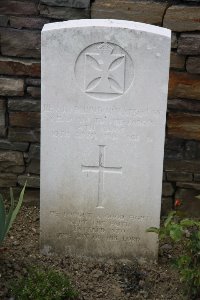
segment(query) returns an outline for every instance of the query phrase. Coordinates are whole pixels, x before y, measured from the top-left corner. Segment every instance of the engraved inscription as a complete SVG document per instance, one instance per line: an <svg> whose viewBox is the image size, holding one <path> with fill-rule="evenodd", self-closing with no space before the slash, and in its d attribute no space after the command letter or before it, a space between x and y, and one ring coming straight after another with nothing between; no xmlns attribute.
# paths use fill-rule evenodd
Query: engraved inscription
<svg viewBox="0 0 200 300"><path fill-rule="evenodd" d="M62 238L71 239L82 240L86 239L99 240L114 241L122 243L123 242L129 243L131 244L140 243L140 238L137 234L132 232L132 228L136 227L139 224L144 227L144 232L145 230L147 221L150 222L152 218L149 216L124 215L120 215L104 214L103 216L99 216L93 213L89 212L64 212L50 211L50 217L58 218L64 222L67 226L68 230L58 231L57 235L59 239L64 239Z"/></svg>
<svg viewBox="0 0 200 300"><path fill-rule="evenodd" d="M113 54L113 47L106 43L104 43L98 47L98 53L85 53L85 91L88 93L110 93L123 94L124 90L124 81L125 59L125 54Z"/></svg>
<svg viewBox="0 0 200 300"><path fill-rule="evenodd" d="M82 172L98 172L99 177L98 178L98 197L97 208L103 208L103 202L104 184L104 173L118 174L122 174L122 167L105 167L105 145L99 145L99 162L98 166L88 166L82 165Z"/></svg>
<svg viewBox="0 0 200 300"><path fill-rule="evenodd" d="M79 55L75 63L74 71L78 86L85 94L97 100L106 101L115 99L125 93L131 85L133 80L134 74L133 60L129 54L121 47L113 43L107 42L102 42L93 44L84 49Z"/></svg>
<svg viewBox="0 0 200 300"><path fill-rule="evenodd" d="M116 105L112 107L104 106L103 107L99 106L87 105L73 106L69 109L65 104L61 106L52 104L50 105L43 104L42 109L43 118L53 124L52 129L48 131L48 135L54 138L61 139L72 139L93 141L98 145L99 136L104 136L105 143L106 145L109 141L118 142L119 140L122 142L131 143L135 147L140 142L147 144L153 143L155 135L146 135L146 131L142 130L146 128L154 127L153 134L165 121L165 113L160 109L155 109L148 107L140 109L122 108ZM141 127L141 132L138 135L138 131Z"/></svg>

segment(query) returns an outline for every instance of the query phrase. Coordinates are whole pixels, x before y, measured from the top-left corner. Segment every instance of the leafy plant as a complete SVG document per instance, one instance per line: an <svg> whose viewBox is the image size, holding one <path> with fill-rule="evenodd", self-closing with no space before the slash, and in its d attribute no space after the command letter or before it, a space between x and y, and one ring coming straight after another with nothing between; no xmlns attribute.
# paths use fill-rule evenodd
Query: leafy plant
<svg viewBox="0 0 200 300"><path fill-rule="evenodd" d="M13 284L11 288L12 294L16 299L23 300L31 299L29 300L59 300L76 299L78 294L73 288L68 278L62 273L52 270L45 270L34 268L29 270L28 276L23 277Z"/></svg>
<svg viewBox="0 0 200 300"><path fill-rule="evenodd" d="M25 189L26 187L26 182L21 192L16 206L15 207L15 202L12 188L10 188L10 200L11 202L9 211L6 214L6 210L5 205L3 199L3 197L0 193L0 248L3 243L5 238L13 223L19 211L23 201Z"/></svg>
<svg viewBox="0 0 200 300"><path fill-rule="evenodd" d="M179 270L181 282L185 283L185 290L186 294L191 298L188 299L195 299L200 297L200 221L195 220L187 218L181 220L178 216L176 211L171 211L168 216L164 223L163 227L159 228L153 227L147 229L147 232L153 232L158 234L160 240L167 238L171 239L173 243L181 243L182 253L175 261L175 265Z"/></svg>

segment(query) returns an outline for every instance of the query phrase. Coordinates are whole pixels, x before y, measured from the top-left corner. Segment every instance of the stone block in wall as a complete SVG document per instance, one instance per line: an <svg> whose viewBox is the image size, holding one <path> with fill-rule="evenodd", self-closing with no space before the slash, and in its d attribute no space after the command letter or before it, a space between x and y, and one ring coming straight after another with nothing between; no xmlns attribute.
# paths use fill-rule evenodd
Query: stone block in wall
<svg viewBox="0 0 200 300"><path fill-rule="evenodd" d="M172 139L166 138L165 143L165 147L164 158L167 159L175 159L175 160L179 159L183 159L184 157L184 141L179 139Z"/></svg>
<svg viewBox="0 0 200 300"><path fill-rule="evenodd" d="M185 58L186 60L185 56L180 55L176 52L171 52L170 61L170 66L171 68L183 70L185 67Z"/></svg>
<svg viewBox="0 0 200 300"><path fill-rule="evenodd" d="M1 135L5 130L6 126L6 115L5 117L6 111L6 100L4 98L0 98L0 137Z"/></svg>
<svg viewBox="0 0 200 300"><path fill-rule="evenodd" d="M181 205L182 206L178 207L178 211L181 211L183 216L188 217L199 217L200 207L200 200L196 198L200 193L200 191L198 190L192 189L178 188L175 195L175 199L180 199L181 203Z"/></svg>
<svg viewBox="0 0 200 300"><path fill-rule="evenodd" d="M23 79L11 78L1 77L0 80L0 95L3 96L23 96L24 94L24 81Z"/></svg>
<svg viewBox="0 0 200 300"><path fill-rule="evenodd" d="M11 111L16 111L33 112L40 112L40 110L41 102L38 100L26 98L13 98L15 99L8 98L8 110Z"/></svg>
<svg viewBox="0 0 200 300"><path fill-rule="evenodd" d="M17 175L15 174L4 173L0 173L0 185L1 189L3 187L9 187L16 186L17 184Z"/></svg>
<svg viewBox="0 0 200 300"><path fill-rule="evenodd" d="M31 190L29 189L31 188L27 189L24 196L24 200L23 202L25 206L35 206L39 207L40 203L40 191L37 189ZM21 187L20 190L21 192Z"/></svg>
<svg viewBox="0 0 200 300"><path fill-rule="evenodd" d="M174 192L174 189L171 183L167 182L163 182L162 187L162 195L165 197L172 196Z"/></svg>
<svg viewBox="0 0 200 300"><path fill-rule="evenodd" d="M164 163L164 171L169 172L181 172L196 173L200 173L200 160L165 160Z"/></svg>
<svg viewBox="0 0 200 300"><path fill-rule="evenodd" d="M186 68L187 72L195 74L200 74L200 57L195 57L196 56L192 57L188 57L187 61L186 62Z"/></svg>
<svg viewBox="0 0 200 300"><path fill-rule="evenodd" d="M200 100L200 76L198 75L190 74L183 72L178 72L172 71L170 72L169 85L169 98L178 98L193 99Z"/></svg>
<svg viewBox="0 0 200 300"><path fill-rule="evenodd" d="M168 8L164 17L163 23L163 27L165 27L177 32L192 31L200 30L200 21L199 23L200 17L200 11L199 6L173 5Z"/></svg>
<svg viewBox="0 0 200 300"><path fill-rule="evenodd" d="M16 128L9 128L8 133L8 137L9 141L14 142L40 142L40 130L38 129L20 128L14 127Z"/></svg>
<svg viewBox="0 0 200 300"><path fill-rule="evenodd" d="M178 41L178 48L177 50L179 54L186 55L200 55L200 33L182 33L179 38Z"/></svg>
<svg viewBox="0 0 200 300"><path fill-rule="evenodd" d="M167 172L167 180L170 181L192 181L193 179L193 177L192 173L180 172Z"/></svg>
<svg viewBox="0 0 200 300"><path fill-rule="evenodd" d="M41 80L37 78L38 79L34 78L26 78L26 83L29 87L29 85L32 86L41 86Z"/></svg>
<svg viewBox="0 0 200 300"><path fill-rule="evenodd" d="M33 15L38 13L37 8L37 4L33 1L29 1L11 0L1 0L0 10L0 14L9 15Z"/></svg>
<svg viewBox="0 0 200 300"><path fill-rule="evenodd" d="M32 58L39 58L40 56L41 42L41 33L37 31L23 30L3 28L1 30L0 28L1 42L1 51L2 55L10 56L14 56Z"/></svg>
<svg viewBox="0 0 200 300"><path fill-rule="evenodd" d="M50 22L47 18L37 17L26 17L12 16L9 18L10 26L11 27L18 29L42 29L44 25Z"/></svg>
<svg viewBox="0 0 200 300"><path fill-rule="evenodd" d="M183 151L172 150L170 149L165 149L164 156L165 159L183 159L184 157Z"/></svg>
<svg viewBox="0 0 200 300"><path fill-rule="evenodd" d="M168 108L169 110L173 109L181 111L190 112L200 112L200 102L195 100L176 99L175 99L169 99L168 102Z"/></svg>
<svg viewBox="0 0 200 300"><path fill-rule="evenodd" d="M7 17L9 16L4 15L0 15L0 26L5 27L8 25L9 18Z"/></svg>
<svg viewBox="0 0 200 300"><path fill-rule="evenodd" d="M194 181L198 181L196 182L200 181L200 173L194 173Z"/></svg>
<svg viewBox="0 0 200 300"><path fill-rule="evenodd" d="M7 128L5 127L0 127L0 138L3 138L7 136Z"/></svg>
<svg viewBox="0 0 200 300"><path fill-rule="evenodd" d="M8 167L4 172L9 173L20 174L24 173L25 169L25 166L10 166L12 167Z"/></svg>
<svg viewBox="0 0 200 300"><path fill-rule="evenodd" d="M171 47L172 49L176 49L178 45L177 36L178 35L174 32L172 32L171 37Z"/></svg>
<svg viewBox="0 0 200 300"><path fill-rule="evenodd" d="M166 172L163 172L163 174L162 181L166 181Z"/></svg>
<svg viewBox="0 0 200 300"><path fill-rule="evenodd" d="M66 20L79 19L90 18L90 13L89 9L80 9L64 7L56 7L44 5L41 5L39 6L40 14L41 15L45 17L57 19Z"/></svg>
<svg viewBox="0 0 200 300"><path fill-rule="evenodd" d="M161 204L161 216L167 216L170 211L172 210L173 204L173 198L169 197L162 197Z"/></svg>
<svg viewBox="0 0 200 300"><path fill-rule="evenodd" d="M75 8L88 8L90 5L90 0L41 0L40 2L47 5L54 6L61 6Z"/></svg>
<svg viewBox="0 0 200 300"><path fill-rule="evenodd" d="M28 158L29 162L31 159L38 159L39 161L40 157L40 145L38 144L31 144L29 149Z"/></svg>
<svg viewBox="0 0 200 300"><path fill-rule="evenodd" d="M27 187L38 188L40 187L40 177L37 175L31 175L27 174L29 175L19 175L18 178L18 183L20 186L24 186L24 185L27 180Z"/></svg>
<svg viewBox="0 0 200 300"><path fill-rule="evenodd" d="M39 207L40 201L40 193L39 189L35 189L27 188L25 192L23 202L23 206L35 206ZM5 187L3 189L1 186L0 191L1 195L2 194L4 199L8 199L10 198L10 194L9 189ZM20 193L22 189L22 188L18 186L14 186L13 189L14 198L17 199L19 198Z"/></svg>
<svg viewBox="0 0 200 300"><path fill-rule="evenodd" d="M24 164L23 153L18 151L14 151L0 150L0 172L15 173L22 173L24 170Z"/></svg>
<svg viewBox="0 0 200 300"><path fill-rule="evenodd" d="M40 145L38 144L31 144L29 149L28 156L26 160L26 161L28 164L26 171L27 173L40 174Z"/></svg>
<svg viewBox="0 0 200 300"><path fill-rule="evenodd" d="M197 159L200 159L200 143L198 143L197 146Z"/></svg>
<svg viewBox="0 0 200 300"><path fill-rule="evenodd" d="M167 132L168 136L186 139L189 139L200 140L200 114L180 113L170 113L168 114L167 123Z"/></svg>
<svg viewBox="0 0 200 300"><path fill-rule="evenodd" d="M185 159L193 159L197 158L197 142L195 141L186 141L185 145L185 149L184 154Z"/></svg>
<svg viewBox="0 0 200 300"><path fill-rule="evenodd" d="M11 58L0 56L0 74L5 75L22 75L36 77L40 77L41 71L41 65L39 60L35 60Z"/></svg>
<svg viewBox="0 0 200 300"><path fill-rule="evenodd" d="M39 87L32 86L28 86L27 89L27 93L34 98L40 98L41 96L41 88Z"/></svg>
<svg viewBox="0 0 200 300"><path fill-rule="evenodd" d="M168 149L177 151L182 153L184 151L184 147L185 141L182 139L175 139L166 137L165 142L165 149Z"/></svg>
<svg viewBox="0 0 200 300"><path fill-rule="evenodd" d="M26 169L26 172L34 174L38 174L39 176L40 172L40 160L36 159L33 159L29 164Z"/></svg>
<svg viewBox="0 0 200 300"><path fill-rule="evenodd" d="M33 128L39 128L40 126L40 113L38 112L10 112L9 115L9 125L12 126L20 127Z"/></svg>
<svg viewBox="0 0 200 300"><path fill-rule="evenodd" d="M177 181L176 186L182 188L191 189L198 190L199 192L200 188L200 183L190 182L178 182Z"/></svg>
<svg viewBox="0 0 200 300"><path fill-rule="evenodd" d="M119 1L113 0L96 0L91 7L91 18L102 19L102 18L109 19L119 19L128 20L147 23L149 24L160 25L162 24L162 19L168 4L165 2L156 2L145 0L138 0L134 1L130 0L123 0Z"/></svg>
<svg viewBox="0 0 200 300"><path fill-rule="evenodd" d="M27 151L29 146L29 143L12 142L11 142L5 139L0 139L0 149L10 150L23 151Z"/></svg>

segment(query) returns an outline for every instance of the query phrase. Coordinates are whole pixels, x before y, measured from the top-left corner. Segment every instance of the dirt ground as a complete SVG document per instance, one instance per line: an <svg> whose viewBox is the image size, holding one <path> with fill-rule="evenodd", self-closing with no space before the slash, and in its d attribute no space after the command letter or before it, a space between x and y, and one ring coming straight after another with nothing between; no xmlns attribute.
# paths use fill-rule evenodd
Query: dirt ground
<svg viewBox="0 0 200 300"><path fill-rule="evenodd" d="M97 299L102 300L123 300L128 299L169 300L167 299L178 300L185 299L182 293L182 286L179 281L178 273L171 266L171 260L173 256L173 250L170 244L161 245L160 250L159 262L150 264L144 263L139 265L135 262L125 261L114 262L110 260L105 263L97 261L93 262L80 260L80 259L69 257L59 257L55 256L47 257L40 254L39 249L39 209L36 207L23 207L14 224L8 236L4 245L7 249L0 253L0 299L10 299L9 286L9 282L27 274L27 269L31 266L48 267L65 272L69 277L72 283L79 293L77 300L93 300Z"/></svg>

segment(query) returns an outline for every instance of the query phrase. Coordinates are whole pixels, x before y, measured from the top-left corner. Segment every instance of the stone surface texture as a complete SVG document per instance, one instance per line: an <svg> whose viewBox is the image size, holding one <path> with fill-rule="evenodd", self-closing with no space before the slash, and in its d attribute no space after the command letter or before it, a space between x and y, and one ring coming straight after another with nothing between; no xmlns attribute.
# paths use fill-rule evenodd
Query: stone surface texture
<svg viewBox="0 0 200 300"><path fill-rule="evenodd" d="M4 75L22 75L29 76L40 77L40 70L41 72L40 65L40 61L23 59L9 58L1 56L0 59L0 73Z"/></svg>
<svg viewBox="0 0 200 300"><path fill-rule="evenodd" d="M178 45L177 38L177 34L174 32L172 32L171 39L171 47L172 49L176 49Z"/></svg>
<svg viewBox="0 0 200 300"><path fill-rule="evenodd" d="M10 127L8 133L8 140L12 142L39 142L40 140L40 130L36 128L36 129L25 128L13 127L15 128Z"/></svg>
<svg viewBox="0 0 200 300"><path fill-rule="evenodd" d="M178 50L177 50L179 54L186 55L200 55L200 33L198 32L196 33L182 33L178 41Z"/></svg>
<svg viewBox="0 0 200 300"><path fill-rule="evenodd" d="M31 128L40 127L40 113L36 112L10 112L9 117L9 122L11 126L16 127L22 127Z"/></svg>
<svg viewBox="0 0 200 300"><path fill-rule="evenodd" d="M170 72L169 89L169 98L178 98L193 99L200 100L200 77L199 75L191 74L184 72L178 72L172 71Z"/></svg>
<svg viewBox="0 0 200 300"><path fill-rule="evenodd" d="M171 56L170 65L171 68L176 69L184 70L185 68L185 56L180 55L176 52L172 51L174 52L171 52Z"/></svg>
<svg viewBox="0 0 200 300"><path fill-rule="evenodd" d="M27 98L16 98L16 97L13 99L9 98L8 101L8 109L11 111L15 111L32 112L40 112L40 101L35 99Z"/></svg>
<svg viewBox="0 0 200 300"><path fill-rule="evenodd" d="M37 175L31 175L27 174L29 175L19 175L18 178L18 183L20 186L24 186L25 182L27 182L27 187L35 188L39 188L40 184L40 177Z"/></svg>
<svg viewBox="0 0 200 300"><path fill-rule="evenodd" d="M200 74L200 57L189 57L187 60L186 64L186 68L189 73L198 74Z"/></svg>
<svg viewBox="0 0 200 300"><path fill-rule="evenodd" d="M63 19L68 20L84 18L89 18L89 11L90 10L86 9L81 10L77 8L59 7L58 6L54 7L45 5L40 5L40 14L45 17L57 19Z"/></svg>
<svg viewBox="0 0 200 300"><path fill-rule="evenodd" d="M27 17L11 16L9 20L10 22L10 26L14 28L21 29L42 29L42 28L45 24L49 23L49 20L45 18L39 17Z"/></svg>
<svg viewBox="0 0 200 300"><path fill-rule="evenodd" d="M171 34L169 30L149 25L117 20L79 20L45 25L42 34L42 76L41 181L41 247L44 252L56 252L97 257L131 258L136 256L153 258L157 257L157 240L155 235L149 235L145 230L150 226L159 226L161 196L166 107L171 39ZM54 57L54 64L50 64L52 57ZM168 195L174 192L168 189ZM59 49L60 56L55 55ZM145 88L147 80L149 89Z"/></svg>
<svg viewBox="0 0 200 300"><path fill-rule="evenodd" d="M0 95L3 96L23 96L24 94L24 81L21 79L13 78L1 77L0 80Z"/></svg>
<svg viewBox="0 0 200 300"><path fill-rule="evenodd" d="M32 97L33 93L32 87L40 87L40 33L43 25L52 22L73 19L94 18L118 18L154 24L161 26L173 28L171 44L172 51L171 60L171 69L175 72L170 81L170 98L168 102L168 113L185 113L200 114L199 87L199 77L191 77L190 75L200 75L199 63L200 59L200 46L199 13L200 9L199 0L191 1L162 1L152 0L148 1L122 0L96 0L92 1L82 0L0 0L0 7L0 83L0 91L3 92L0 102L4 103L0 111L0 149L19 151L26 157L28 149L40 140L39 128L13 127L9 124L9 112L40 112L40 97L39 89L34 91L37 92L37 98ZM175 136L167 137L165 148L165 159L174 161L179 160L179 165L182 161L188 165L184 160L190 159L190 166L197 164L200 159L200 152L192 148L188 151L187 142L190 142L191 135L196 138L197 131L190 121L190 128L191 134L184 134L184 138L180 138L177 128ZM39 172L39 164L38 159L33 158L26 162L25 174L33 172ZM162 205L166 208L170 207L174 201L175 193L169 197L163 197ZM172 177L165 178L165 182L171 182L177 191L176 182L181 182L180 177L174 173ZM14 176L5 178L3 182L7 185L18 185L16 176L13 172ZM191 171L193 182L198 182L197 172ZM195 149L200 149L200 141L195 139ZM184 123L179 126L186 126L183 118ZM167 208L161 212L167 212ZM188 205L183 207L187 209Z"/></svg>
<svg viewBox="0 0 200 300"><path fill-rule="evenodd" d="M2 55L11 56L15 56L32 58L36 58L40 57L40 32L35 31L31 31L25 30L21 31L16 29L0 29L1 39L1 51Z"/></svg>
<svg viewBox="0 0 200 300"><path fill-rule="evenodd" d="M62 7L64 6L72 8L88 8L90 5L90 0L41 0L41 3L43 3L47 5L56 6L62 6Z"/></svg>
<svg viewBox="0 0 200 300"><path fill-rule="evenodd" d="M0 13L1 14L10 15L14 14L15 15L32 15L37 14L37 8L36 3L33 2L35 1L27 1L9 0L1 0Z"/></svg>
<svg viewBox="0 0 200 300"><path fill-rule="evenodd" d="M161 25L164 13L168 5L166 2L161 3L154 1L143 1L138 0L134 1L130 0L123 0L119 1L113 0L108 1L106 0L96 0L92 6L91 14L92 18L101 19L101 18L108 19L112 18L113 19L118 19L129 20L138 22L142 22L157 25Z"/></svg>
<svg viewBox="0 0 200 300"><path fill-rule="evenodd" d="M183 138L187 139L191 139L200 140L200 114L179 113L170 113L168 117L167 128L168 126L168 135L170 136Z"/></svg>
<svg viewBox="0 0 200 300"><path fill-rule="evenodd" d="M199 23L200 17L200 12L199 5L197 6L176 5L172 5L172 6L168 8L164 17L163 26L172 30L176 32L195 31L200 30L200 21Z"/></svg>
<svg viewBox="0 0 200 300"><path fill-rule="evenodd" d="M40 98L41 94L41 92L40 87L30 86L28 86L27 89L27 93L34 98Z"/></svg>
<svg viewBox="0 0 200 300"><path fill-rule="evenodd" d="M179 111L192 112L200 112L200 102L195 100L181 99L169 99L168 102L168 109L174 109Z"/></svg>

